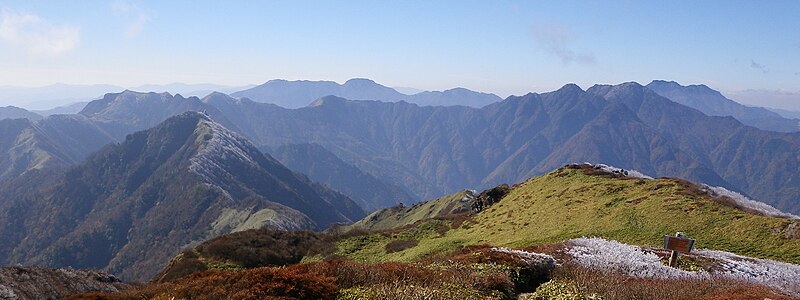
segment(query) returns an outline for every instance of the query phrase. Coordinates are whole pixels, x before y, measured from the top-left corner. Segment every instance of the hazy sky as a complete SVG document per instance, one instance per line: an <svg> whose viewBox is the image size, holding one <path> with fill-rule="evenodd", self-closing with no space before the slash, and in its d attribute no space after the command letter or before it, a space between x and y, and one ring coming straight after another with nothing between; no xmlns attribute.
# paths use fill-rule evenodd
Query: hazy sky
<svg viewBox="0 0 800 300"><path fill-rule="evenodd" d="M259 84L273 78L345 81L353 77L367 77L385 85L437 90L458 86L505 95L536 91L550 91L572 81L585 88L595 83L647 82L653 79L675 80L683 84L704 83L723 91L754 89L800 91L800 1L373 1L0 1L0 85L33 86L60 83L85 84L104 83L127 86L149 83L215 83L229 85Z"/></svg>

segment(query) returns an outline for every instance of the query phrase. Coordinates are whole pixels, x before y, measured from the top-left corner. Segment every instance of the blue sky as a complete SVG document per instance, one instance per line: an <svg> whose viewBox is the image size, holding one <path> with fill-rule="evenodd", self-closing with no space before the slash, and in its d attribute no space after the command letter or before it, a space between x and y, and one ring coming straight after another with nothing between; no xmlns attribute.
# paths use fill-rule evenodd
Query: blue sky
<svg viewBox="0 0 800 300"><path fill-rule="evenodd" d="M458 86L504 95L555 89L571 81L585 88L595 83L646 82L655 79L675 80L683 84L705 83L721 91L772 90L800 92L800 1L115 1L0 1L0 85L35 86L56 83L86 84L105 83L126 86L177 82L234 85L257 84L276 78L344 81L354 77L367 77L385 85L434 89L445 89Z"/></svg>

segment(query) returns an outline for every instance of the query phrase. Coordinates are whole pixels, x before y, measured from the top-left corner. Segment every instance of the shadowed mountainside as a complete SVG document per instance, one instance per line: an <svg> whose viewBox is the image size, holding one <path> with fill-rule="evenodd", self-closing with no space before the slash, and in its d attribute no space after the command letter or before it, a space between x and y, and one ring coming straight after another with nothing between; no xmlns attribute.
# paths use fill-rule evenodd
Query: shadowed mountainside
<svg viewBox="0 0 800 300"><path fill-rule="evenodd" d="M414 203L416 199L400 186L386 182L360 170L356 166L346 163L318 144L289 144L277 147L273 150L266 150L265 153L270 153L273 157L292 170L306 175L314 181L323 183L351 198L367 211L373 211L383 208L393 206L399 203Z"/></svg>
<svg viewBox="0 0 800 300"><path fill-rule="evenodd" d="M321 229L333 223L353 221L363 216L365 212L348 198L287 169L271 157L264 155L245 139L221 126L202 113L190 112L170 118L152 129L131 134L123 143L105 147L82 163L63 172L35 171L6 182L0 188L0 216L4 221L0 226L0 264L20 263L38 265L102 269L118 274L124 278L142 280L151 276L173 255L183 247L221 234L253 228L271 227L286 229Z"/></svg>

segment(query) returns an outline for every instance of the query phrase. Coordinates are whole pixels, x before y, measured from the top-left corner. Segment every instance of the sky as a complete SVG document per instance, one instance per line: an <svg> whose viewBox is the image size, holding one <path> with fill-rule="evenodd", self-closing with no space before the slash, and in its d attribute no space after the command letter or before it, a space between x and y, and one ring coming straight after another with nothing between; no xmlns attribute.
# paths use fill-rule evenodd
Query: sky
<svg viewBox="0 0 800 300"><path fill-rule="evenodd" d="M800 29L800 1L380 1L142 1L122 0L100 1L0 1L0 86L42 86L56 83L134 86L145 84L188 83L211 83L234 86L259 84L275 78L343 81L355 77L369 78L388 86L441 90L458 86L503 95L550 91L571 82L587 88L596 83L615 84L632 80L645 84L655 79L673 80L683 84L706 84L722 92L772 91L799 95L794 101L800 102Z"/></svg>

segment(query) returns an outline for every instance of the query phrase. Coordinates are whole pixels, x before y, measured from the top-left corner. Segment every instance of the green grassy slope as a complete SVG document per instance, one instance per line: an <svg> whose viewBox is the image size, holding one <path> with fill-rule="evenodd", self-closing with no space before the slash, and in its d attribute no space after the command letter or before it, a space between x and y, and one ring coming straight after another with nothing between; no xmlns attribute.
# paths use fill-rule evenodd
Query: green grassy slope
<svg viewBox="0 0 800 300"><path fill-rule="evenodd" d="M454 229L449 229L449 221L437 220L418 223L419 218L408 218L406 224L394 214L381 211L366 218L385 216L388 220L370 220L371 224L392 224L400 226L417 222L416 226L409 226L394 231L353 237L338 242L338 254L362 261L384 261L388 260L411 261L451 250L463 245L478 244L490 244L496 246L524 247L558 242L583 236L598 236L631 244L661 247L663 235L680 231L697 240L696 247L728 251L748 256L771 259L800 264L800 221L755 215L721 203L696 191L696 186L684 181L673 179L642 180L638 179L618 179L586 174L580 169L562 168L548 174L530 179L514 187L505 198ZM414 239L420 241L417 246L398 252L386 253L384 248L391 240ZM416 215L438 205L429 202L402 216Z"/></svg>
<svg viewBox="0 0 800 300"><path fill-rule="evenodd" d="M356 228L370 230L385 230L400 227L420 221L428 219L441 218L456 213L469 211L469 203L463 200L467 196L467 191L462 191L433 200L417 203L411 206L397 206L379 210L356 222L344 228L351 229Z"/></svg>

